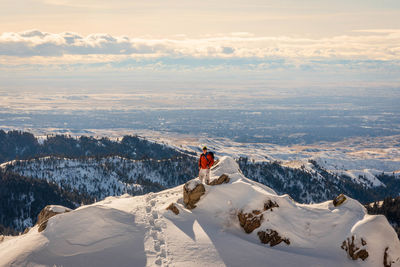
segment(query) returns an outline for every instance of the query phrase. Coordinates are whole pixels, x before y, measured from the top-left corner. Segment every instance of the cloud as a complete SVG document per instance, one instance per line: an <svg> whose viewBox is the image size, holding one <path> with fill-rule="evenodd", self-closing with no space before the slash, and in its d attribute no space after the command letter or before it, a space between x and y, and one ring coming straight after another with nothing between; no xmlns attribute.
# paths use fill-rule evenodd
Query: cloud
<svg viewBox="0 0 400 267"><path fill-rule="evenodd" d="M162 50L167 50L159 45L154 44L150 45L143 41L134 41L127 37L114 37L108 34L93 34L86 36L82 36L78 34L68 32L57 34L46 33L35 30L18 33L3 33L0 37L0 54L9 56L24 57L40 56L44 57L49 56L78 55L90 55L94 54L111 55L149 54L153 54Z"/></svg>
<svg viewBox="0 0 400 267"><path fill-rule="evenodd" d="M193 39L186 38L174 39L156 39L134 38L126 36L116 36L98 33L85 36L73 32L49 33L36 30L21 32L6 32L0 35L0 55L25 58L34 57L60 57L94 55L136 57L185 57L204 58L208 57L219 58L268 58L303 59L331 59L400 60L400 31L386 30L358 32L351 35L345 35L316 39L284 36L272 37L259 37L248 34L232 34L225 36L208 37Z"/></svg>
<svg viewBox="0 0 400 267"><path fill-rule="evenodd" d="M222 53L226 54L230 54L234 53L235 49L232 47L222 47Z"/></svg>
<svg viewBox="0 0 400 267"><path fill-rule="evenodd" d="M400 31L359 32L348 36L343 35L317 39L283 36L272 37L268 36L254 36L250 34L234 34L189 38L185 36L176 36L170 39L136 38L98 33L85 36L75 32L51 33L36 30L21 32L8 32L0 35L0 85L6 81L24 80L28 77L81 77L87 75L91 77L115 77L119 75L147 77L156 77L164 75L175 78L203 75L202 80L217 76L222 79L235 79L273 81L291 81L296 84L300 81L307 85L309 81L317 80L323 84L327 81L343 82L352 81L363 83L383 85L388 84L398 84L400 75Z"/></svg>

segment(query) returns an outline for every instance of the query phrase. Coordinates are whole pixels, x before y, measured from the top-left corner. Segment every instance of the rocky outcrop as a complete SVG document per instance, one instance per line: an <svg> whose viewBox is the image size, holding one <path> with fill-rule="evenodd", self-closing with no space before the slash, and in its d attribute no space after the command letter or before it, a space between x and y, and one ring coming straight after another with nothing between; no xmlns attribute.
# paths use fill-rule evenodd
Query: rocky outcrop
<svg viewBox="0 0 400 267"><path fill-rule="evenodd" d="M215 185L219 185L223 183L229 183L230 179L228 175L224 174L223 174L217 179L212 180L212 181L208 184L213 186Z"/></svg>
<svg viewBox="0 0 400 267"><path fill-rule="evenodd" d="M349 257L354 260L361 259L364 261L369 255L365 247L367 244L366 242L362 237L360 241L357 240L354 235L350 238L348 238L342 243L341 248L346 251Z"/></svg>
<svg viewBox="0 0 400 267"><path fill-rule="evenodd" d="M2 235L0 235L0 243L4 240L4 236Z"/></svg>
<svg viewBox="0 0 400 267"><path fill-rule="evenodd" d="M174 205L176 204L172 203L165 209L167 210L171 210L174 214L178 215L179 213L179 209Z"/></svg>
<svg viewBox="0 0 400 267"><path fill-rule="evenodd" d="M43 210L39 213L37 221L37 225L39 225L38 231L41 232L46 229L48 220L49 219L55 215L65 213L71 211L71 209L61 206L49 205L42 209Z"/></svg>
<svg viewBox="0 0 400 267"><path fill-rule="evenodd" d="M280 206L276 203L277 202L271 200L267 200L264 204L264 211L271 210L272 212L274 207L275 208L276 206L276 208Z"/></svg>
<svg viewBox="0 0 400 267"><path fill-rule="evenodd" d="M263 220L263 212L269 210L273 211L273 207L274 208L280 207L279 206L276 202L269 199L264 203L263 211L257 210L253 210L252 212L248 213L241 211L238 212L238 218L241 226L244 230L246 233L250 233L254 231L256 229L260 227Z"/></svg>
<svg viewBox="0 0 400 267"><path fill-rule="evenodd" d="M195 204L200 200L201 196L205 194L205 188L203 184L199 181L197 180L193 180L186 183L185 184L183 188L183 199L185 207L189 209L193 209L197 206Z"/></svg>
<svg viewBox="0 0 400 267"><path fill-rule="evenodd" d="M385 267L391 267L393 262L394 263L396 262L391 260L389 255L388 253L389 247L386 247L384 252L383 265ZM398 258L397 260L399 260Z"/></svg>
<svg viewBox="0 0 400 267"><path fill-rule="evenodd" d="M271 229L267 229L264 231L260 231L256 234L258 235L261 242L261 243L266 244L268 244L272 247L277 245L281 243L282 242L286 243L288 245L290 244L290 240L288 238L284 238L279 235L277 231Z"/></svg>
<svg viewBox="0 0 400 267"><path fill-rule="evenodd" d="M39 226L38 231L39 232L41 232L45 230L47 226L48 220L43 221Z"/></svg>
<svg viewBox="0 0 400 267"><path fill-rule="evenodd" d="M238 214L238 218L240 223L240 225L244 230L248 234L252 232L260 226L263 219L263 214L258 210L253 210L253 211L249 213L245 213L241 210Z"/></svg>
<svg viewBox="0 0 400 267"><path fill-rule="evenodd" d="M333 204L335 207L339 206L345 202L347 198L346 198L344 194L342 194L338 195L333 201Z"/></svg>

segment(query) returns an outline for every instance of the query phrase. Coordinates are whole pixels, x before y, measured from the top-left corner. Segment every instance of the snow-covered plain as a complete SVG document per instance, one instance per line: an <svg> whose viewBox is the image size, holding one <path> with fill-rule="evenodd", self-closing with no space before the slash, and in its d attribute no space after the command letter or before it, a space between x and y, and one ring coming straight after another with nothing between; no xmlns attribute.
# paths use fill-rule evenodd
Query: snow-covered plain
<svg viewBox="0 0 400 267"><path fill-rule="evenodd" d="M364 206L349 197L340 207L334 207L331 201L310 205L298 204L287 195L278 196L272 189L244 177L235 161L229 157L222 157L211 173L214 179L225 173L231 178L230 183L214 186L206 186L206 192L193 210L184 209L182 197L182 185L162 192L133 197L126 195L118 197L110 197L91 205L83 206L73 211L50 218L46 229L40 234L36 225L28 233L17 237L7 238L0 244L0 266L299 266L382 266L386 247L392 266L400 266L400 243L395 232L384 216L367 215ZM249 212L255 209L262 210L264 203L267 199L277 203L279 207L264 211L261 226L250 234L246 234L240 226L237 215L238 211ZM352 261L341 248L342 242L353 235L358 240L364 239L369 256L365 261ZM271 228L290 240L290 245L282 243L274 247L260 243L257 232ZM175 203L180 213L176 215L165 208L171 203Z"/></svg>

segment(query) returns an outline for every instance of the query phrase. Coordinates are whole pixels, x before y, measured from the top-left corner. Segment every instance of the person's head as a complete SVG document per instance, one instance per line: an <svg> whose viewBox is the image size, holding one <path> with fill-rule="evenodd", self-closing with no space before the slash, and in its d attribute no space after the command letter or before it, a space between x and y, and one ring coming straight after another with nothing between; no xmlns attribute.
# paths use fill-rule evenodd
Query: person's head
<svg viewBox="0 0 400 267"><path fill-rule="evenodd" d="M205 154L207 151L207 147L205 146L204 145L203 149L202 149Z"/></svg>

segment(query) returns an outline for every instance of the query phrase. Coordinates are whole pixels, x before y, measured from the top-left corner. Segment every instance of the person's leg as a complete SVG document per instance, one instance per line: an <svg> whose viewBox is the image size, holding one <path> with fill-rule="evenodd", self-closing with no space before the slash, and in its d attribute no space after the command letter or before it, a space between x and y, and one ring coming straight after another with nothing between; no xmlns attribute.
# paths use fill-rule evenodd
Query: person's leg
<svg viewBox="0 0 400 267"><path fill-rule="evenodd" d="M206 169L205 182L207 184L209 184L210 180L210 169Z"/></svg>
<svg viewBox="0 0 400 267"><path fill-rule="evenodd" d="M199 174L199 180L203 183L204 183L206 172L205 174L205 169L200 169Z"/></svg>

